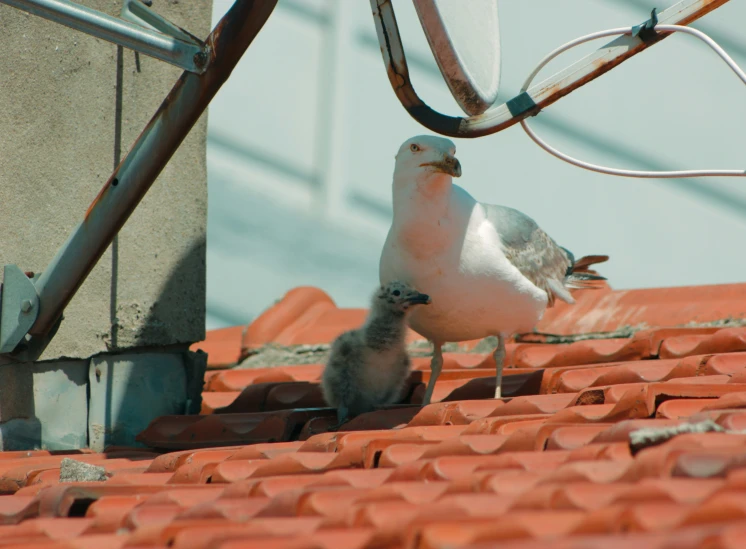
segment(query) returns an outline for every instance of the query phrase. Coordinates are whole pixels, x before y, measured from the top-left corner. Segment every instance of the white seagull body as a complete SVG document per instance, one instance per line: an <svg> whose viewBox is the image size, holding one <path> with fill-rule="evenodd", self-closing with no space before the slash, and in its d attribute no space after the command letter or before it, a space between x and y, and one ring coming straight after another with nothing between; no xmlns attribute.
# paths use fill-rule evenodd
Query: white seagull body
<svg viewBox="0 0 746 549"><path fill-rule="evenodd" d="M442 365L441 345L447 343L497 336L498 344L494 354L497 368L495 397L500 398L505 339L513 334L531 331L549 306L558 298L569 303L575 302L567 288L593 287L595 282L604 279L586 270L589 265L607 260L607 256L591 256L575 261L571 253L558 245L529 217L512 208L479 203L466 190L452 183L452 176L459 177L461 172L452 141L440 137L418 136L405 142L397 155L393 186L393 221L381 255L379 275L382 285L398 279L431 296L431 305L415 309L409 319L410 327L434 344L431 376L423 403L428 404Z"/></svg>

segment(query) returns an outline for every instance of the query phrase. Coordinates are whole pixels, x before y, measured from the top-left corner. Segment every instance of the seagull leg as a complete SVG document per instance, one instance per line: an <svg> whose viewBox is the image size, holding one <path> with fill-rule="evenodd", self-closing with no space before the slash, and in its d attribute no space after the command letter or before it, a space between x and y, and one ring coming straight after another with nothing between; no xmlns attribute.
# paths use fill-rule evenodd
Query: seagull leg
<svg viewBox="0 0 746 549"><path fill-rule="evenodd" d="M505 341L504 335L500 334L497 336L498 340L497 347L493 353L493 357L496 365L496 378L495 399L501 398L501 390L504 361L506 356Z"/></svg>
<svg viewBox="0 0 746 549"><path fill-rule="evenodd" d="M423 400L422 405L423 406L430 404L431 399L435 384L443 366L442 345L440 342L433 341L433 355L430 366L431 372L430 378L426 390Z"/></svg>

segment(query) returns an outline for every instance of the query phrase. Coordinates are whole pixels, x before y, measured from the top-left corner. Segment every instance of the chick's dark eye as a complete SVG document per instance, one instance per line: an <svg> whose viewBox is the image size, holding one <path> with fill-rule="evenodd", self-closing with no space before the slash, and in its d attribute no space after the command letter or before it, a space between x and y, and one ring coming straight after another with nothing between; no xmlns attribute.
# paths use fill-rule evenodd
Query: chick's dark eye
<svg viewBox="0 0 746 549"><path fill-rule="evenodd" d="M417 144L414 144L410 145L410 150L413 152L417 152L421 149L420 148Z"/></svg>
<svg viewBox="0 0 746 549"><path fill-rule="evenodd" d="M394 296L400 296L400 292L401 293L399 290L395 290L392 292Z"/></svg>

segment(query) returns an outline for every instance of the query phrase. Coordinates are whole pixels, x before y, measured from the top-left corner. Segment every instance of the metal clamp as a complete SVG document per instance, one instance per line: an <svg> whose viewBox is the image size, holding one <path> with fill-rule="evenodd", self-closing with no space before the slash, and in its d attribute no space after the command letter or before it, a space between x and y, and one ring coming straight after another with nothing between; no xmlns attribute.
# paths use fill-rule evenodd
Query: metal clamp
<svg viewBox="0 0 746 549"><path fill-rule="evenodd" d="M651 18L643 23L639 25L632 27L632 36L638 38L644 42L648 43L653 41L658 37L658 33L655 31L655 27L658 23L657 8L653 8L651 14Z"/></svg>
<svg viewBox="0 0 746 549"><path fill-rule="evenodd" d="M187 31L177 26L149 8L153 1L146 3L142 0L123 0L123 4L121 14L121 18L141 26L170 36L185 42L191 43L199 47L203 47L204 43L196 37Z"/></svg>
<svg viewBox="0 0 746 549"><path fill-rule="evenodd" d="M172 37L173 38L192 45L199 50L193 55L192 60L197 71L195 72L201 72L205 70L209 60L204 42L199 39L187 31L175 25L157 13L151 10L152 0L123 0L123 4L121 14L121 18L143 27Z"/></svg>
<svg viewBox="0 0 746 549"><path fill-rule="evenodd" d="M513 117L518 117L528 112L530 112L529 116L534 116L541 111L540 107L536 104L531 96L525 91L506 102L506 106Z"/></svg>
<svg viewBox="0 0 746 549"><path fill-rule="evenodd" d="M67 0L0 0L1 4L6 4L31 14L38 16L172 64L192 73L203 74L207 66L209 59L206 44L150 10L140 0L125 0L121 19Z"/></svg>

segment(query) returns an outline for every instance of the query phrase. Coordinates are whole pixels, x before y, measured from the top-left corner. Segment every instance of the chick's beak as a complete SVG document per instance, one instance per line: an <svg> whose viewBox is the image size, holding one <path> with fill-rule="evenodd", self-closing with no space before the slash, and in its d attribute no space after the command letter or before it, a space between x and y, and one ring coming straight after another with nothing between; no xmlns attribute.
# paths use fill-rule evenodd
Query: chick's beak
<svg viewBox="0 0 746 549"><path fill-rule="evenodd" d="M426 294L418 293L420 292L415 292L407 298L407 302L411 304L418 305L425 305L430 304L431 300L430 296Z"/></svg>

